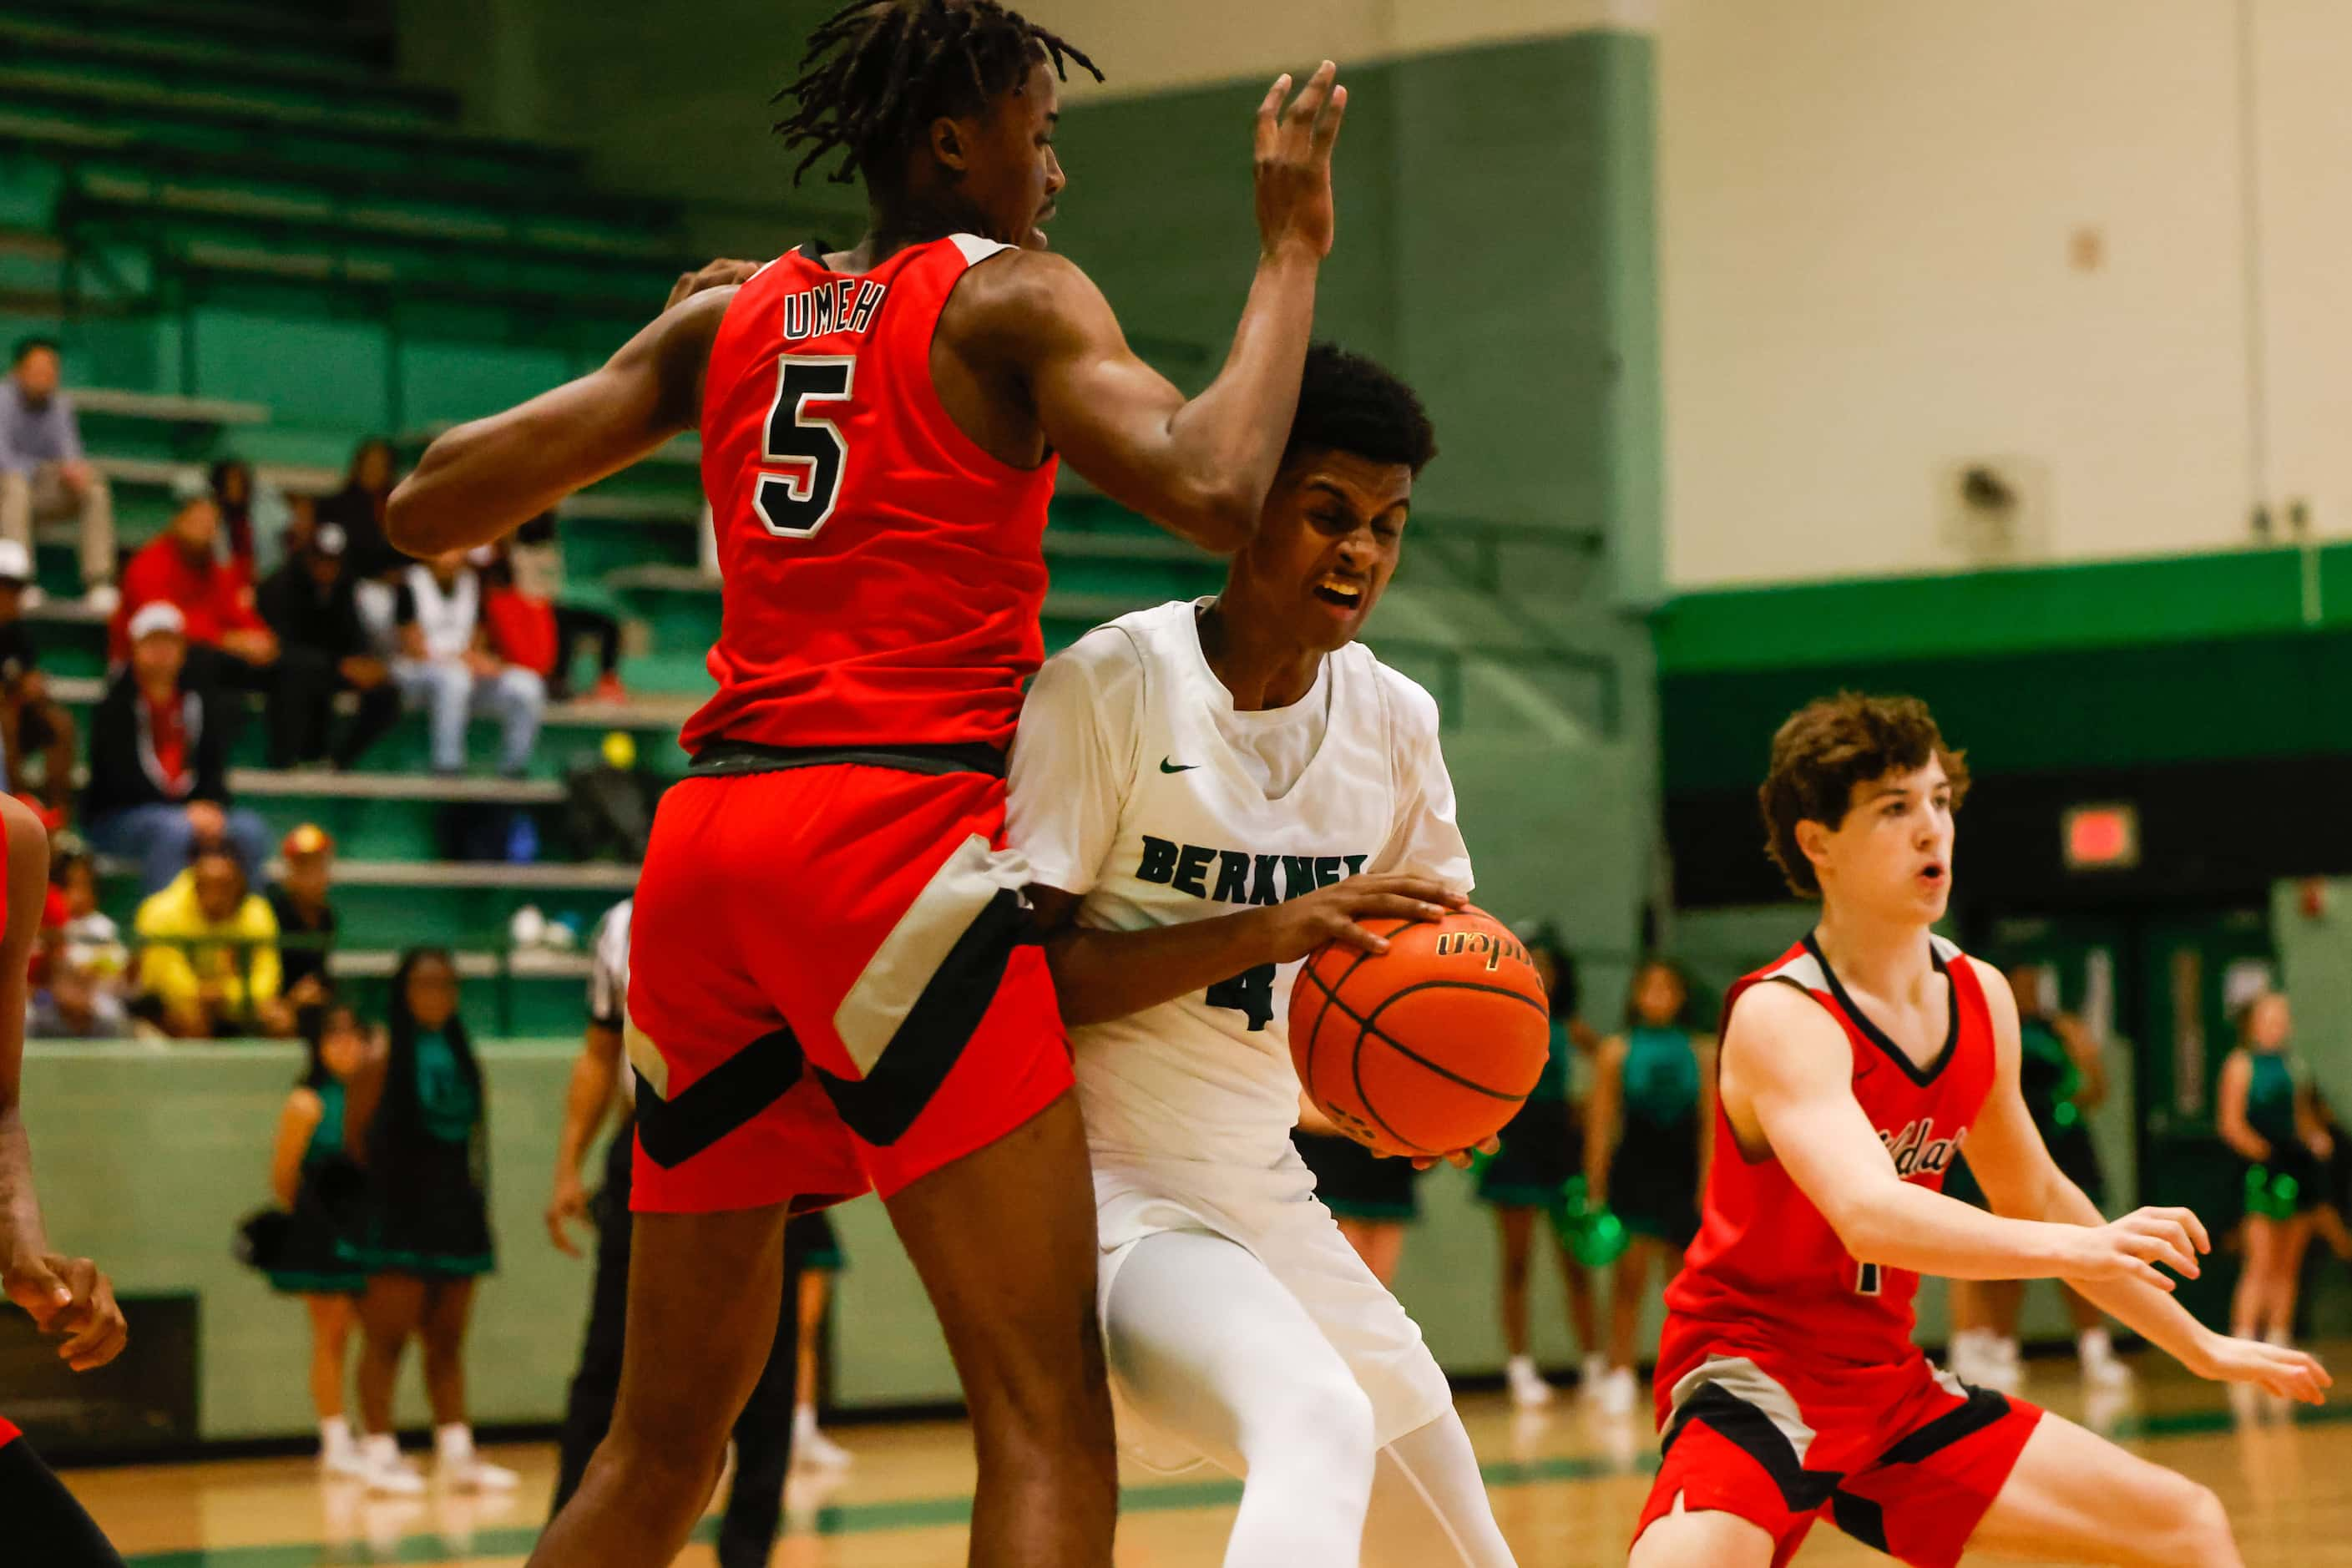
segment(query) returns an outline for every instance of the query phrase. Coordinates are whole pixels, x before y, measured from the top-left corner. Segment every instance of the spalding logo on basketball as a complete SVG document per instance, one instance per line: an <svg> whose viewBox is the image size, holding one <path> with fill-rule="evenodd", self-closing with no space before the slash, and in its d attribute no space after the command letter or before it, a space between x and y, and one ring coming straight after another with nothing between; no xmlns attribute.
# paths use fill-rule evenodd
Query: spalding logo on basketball
<svg viewBox="0 0 2352 1568"><path fill-rule="evenodd" d="M1475 1146L1500 1130L1538 1082L1549 1055L1549 1022L1546 992L1523 944L1492 916L1472 906L1434 921L1366 921L1363 927L1390 939L1390 952L1376 957L1334 942L1310 954L1297 977L1289 1005L1289 1043L1299 1078L1310 1100L1341 1129L1378 1152L1399 1155L1436 1155Z"/></svg>

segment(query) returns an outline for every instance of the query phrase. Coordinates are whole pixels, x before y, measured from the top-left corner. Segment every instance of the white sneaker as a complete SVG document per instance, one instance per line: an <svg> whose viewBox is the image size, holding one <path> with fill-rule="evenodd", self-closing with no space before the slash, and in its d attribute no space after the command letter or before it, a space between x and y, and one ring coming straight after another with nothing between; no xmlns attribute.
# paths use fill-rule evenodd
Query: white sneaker
<svg viewBox="0 0 2352 1568"><path fill-rule="evenodd" d="M332 1479L364 1479L370 1474L369 1468L355 1445L321 1450L318 1459L319 1468L323 1476Z"/></svg>
<svg viewBox="0 0 2352 1568"><path fill-rule="evenodd" d="M1537 1408L1549 1405L1553 1400L1554 1391L1538 1371L1531 1357L1518 1356L1507 1360L1506 1371L1507 1386L1513 1404L1522 1409Z"/></svg>
<svg viewBox="0 0 2352 1568"><path fill-rule="evenodd" d="M479 1492L501 1492L512 1490L520 1484L517 1472L490 1463L473 1453L461 1458L442 1459L436 1467L436 1477L445 1488L455 1490Z"/></svg>
<svg viewBox="0 0 2352 1568"><path fill-rule="evenodd" d="M1986 1343L1978 1367L1980 1385L2006 1394L2014 1394L2021 1391L2024 1382L2020 1347L2017 1341L1995 1337Z"/></svg>
<svg viewBox="0 0 2352 1568"><path fill-rule="evenodd" d="M1609 1368L1606 1357L1597 1354L1588 1354L1580 1362L1579 1376L1579 1396L1588 1401L1597 1397L1601 1384L1605 1381Z"/></svg>
<svg viewBox="0 0 2352 1568"><path fill-rule="evenodd" d="M1612 1369L1602 1380L1598 1398L1598 1405L1601 1413L1612 1417L1626 1416L1632 1413L1637 1401L1638 1392L1633 1370L1627 1366Z"/></svg>
<svg viewBox="0 0 2352 1568"><path fill-rule="evenodd" d="M102 618L110 617L121 605L121 594L119 588L111 583L101 583L88 589L84 600L85 608L93 616Z"/></svg>
<svg viewBox="0 0 2352 1568"><path fill-rule="evenodd" d="M2115 1391L2129 1387L2133 1381L2132 1369L2116 1355L2109 1334L2103 1329L2092 1329L2078 1336L2078 1360L2084 1383L2087 1388Z"/></svg>
<svg viewBox="0 0 2352 1568"><path fill-rule="evenodd" d="M371 1495L396 1497L420 1497L426 1489L425 1479L413 1465L402 1458L393 1438L387 1436L364 1439L360 1454L361 1474Z"/></svg>
<svg viewBox="0 0 2352 1568"><path fill-rule="evenodd" d="M824 1434L817 1425L814 1406L800 1406L795 1413L792 1456L793 1467L838 1471L849 1468L854 1462L854 1455Z"/></svg>

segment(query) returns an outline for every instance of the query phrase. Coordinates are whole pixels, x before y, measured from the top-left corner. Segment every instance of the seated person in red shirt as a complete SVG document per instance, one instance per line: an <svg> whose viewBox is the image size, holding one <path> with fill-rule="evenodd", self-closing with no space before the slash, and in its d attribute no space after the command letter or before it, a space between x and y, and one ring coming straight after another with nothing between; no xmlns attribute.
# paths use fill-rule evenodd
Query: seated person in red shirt
<svg viewBox="0 0 2352 1568"><path fill-rule="evenodd" d="M199 847L228 842L252 877L268 854L268 830L255 813L230 809L224 742L216 710L219 700L188 677L184 618L175 605L161 601L146 604L129 621L130 658L92 715L89 776L82 809L91 840L101 853L139 860L142 894L155 892L178 876Z"/></svg>
<svg viewBox="0 0 2352 1568"><path fill-rule="evenodd" d="M132 556L122 575L122 604L116 618L113 653L117 659L128 656L130 621L147 605L163 601L176 606L184 620L188 677L197 685L264 695L269 734L268 761L272 768L290 768L301 760L304 742L318 710L332 698L336 673L331 661L311 648L283 648L256 607L253 585L243 567L219 559L220 508L210 489L200 483L182 487L169 527ZM225 703L217 718L234 730L242 710Z"/></svg>

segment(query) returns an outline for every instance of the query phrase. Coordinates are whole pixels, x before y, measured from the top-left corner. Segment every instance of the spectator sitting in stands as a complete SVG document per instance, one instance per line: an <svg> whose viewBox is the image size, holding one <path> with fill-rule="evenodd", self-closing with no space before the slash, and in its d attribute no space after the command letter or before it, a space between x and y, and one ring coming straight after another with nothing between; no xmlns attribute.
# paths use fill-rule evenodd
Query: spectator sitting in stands
<svg viewBox="0 0 2352 1568"><path fill-rule="evenodd" d="M520 776L527 768L545 706L544 680L536 671L503 661L490 651L481 614L483 592L480 577L463 552L451 552L409 568L399 588L394 618L402 653L394 669L408 705L429 709L432 767L440 774L462 773L466 759L466 724L470 711L497 716L502 728L499 768L507 776Z"/></svg>
<svg viewBox="0 0 2352 1568"><path fill-rule="evenodd" d="M125 570L121 612L116 618L113 652L119 659L127 654L129 618L148 605L164 601L176 605L184 617L191 678L199 686L264 695L269 732L268 758L271 768L292 768L300 759L300 744L319 706L331 700L336 671L325 658L307 648L285 649L256 609L254 588L240 568L219 560L216 551L221 512L209 489L199 483L183 483L169 528L133 555ZM225 705L218 716L234 732L243 710Z"/></svg>
<svg viewBox="0 0 2352 1568"><path fill-rule="evenodd" d="M41 1039L115 1039L130 1037L132 1032L129 1014L121 998L87 967L61 955L51 966L47 986L34 995L27 1017L27 1037Z"/></svg>
<svg viewBox="0 0 2352 1568"><path fill-rule="evenodd" d="M267 900L252 891L236 856L221 847L200 850L187 869L141 904L133 926L141 942L139 981L142 1000L159 1011L165 1030L175 1038L233 1038L260 1033L283 1036L292 1032L291 1010L284 1006L277 921Z"/></svg>
<svg viewBox="0 0 2352 1568"><path fill-rule="evenodd" d="M5 752L6 792L37 801L60 825L70 806L78 731L69 713L50 697L38 663L37 649L20 616L31 580L31 562L23 545L12 539L0 538L0 752ZM42 760L37 790L32 763Z"/></svg>
<svg viewBox="0 0 2352 1568"><path fill-rule="evenodd" d="M554 623L555 658L547 681L551 699L568 701L572 695L570 678L573 649L582 639L592 639L596 643L600 674L592 695L598 700L622 701L626 695L617 677L621 631L616 618L600 610L563 602L564 567L555 513L551 510L520 527L502 552L506 578L523 599L550 605Z"/></svg>
<svg viewBox="0 0 2352 1568"><path fill-rule="evenodd" d="M110 486L85 457L76 413L68 395L60 390L60 355L56 342L37 336L22 339L14 349L10 379L0 386L0 538L14 542L33 558L35 523L72 517L78 519L83 584L89 608L98 615L111 615L119 600L114 585L116 550ZM37 587L26 589L27 606L39 603Z"/></svg>
<svg viewBox="0 0 2352 1568"><path fill-rule="evenodd" d="M288 833L279 845L284 874L267 893L279 932L283 992L287 1004L296 1011L328 1001L335 987L329 966L340 923L330 900L334 839L322 829L307 822Z"/></svg>
<svg viewBox="0 0 2352 1568"><path fill-rule="evenodd" d="M63 850L52 864L52 878L61 900L58 962L77 967L110 993L122 993L129 982L129 955L115 921L100 909L95 863L87 850Z"/></svg>
<svg viewBox="0 0 2352 1568"><path fill-rule="evenodd" d="M259 480L248 462L234 458L215 460L208 471L208 487L219 507L230 564L240 569L249 583L257 583L275 571L289 555L288 535L294 517L289 499L274 486Z"/></svg>
<svg viewBox="0 0 2352 1568"><path fill-rule="evenodd" d="M268 851L268 828L253 812L231 809L216 698L187 679L184 617L176 605L159 600L142 608L130 623L130 658L93 714L83 811L89 837L101 852L139 860L142 892L152 893L179 875L195 847L231 845L247 866L257 868Z"/></svg>
<svg viewBox="0 0 2352 1568"><path fill-rule="evenodd" d="M297 764L326 757L338 771L354 768L361 755L399 719L402 698L359 613L356 583L346 569L347 544L341 525L327 522L311 531L306 545L260 585L257 596L258 611L279 637L289 659L299 659L327 672L329 679L315 684L305 710L289 715L297 731L289 743ZM329 748L333 695L345 688L359 694L359 710L340 742Z"/></svg>
<svg viewBox="0 0 2352 1568"><path fill-rule="evenodd" d="M407 565L407 558L389 543L383 523L396 474L396 453L390 440L375 436L363 440L355 449L343 488L316 504L316 520L319 524L336 523L343 529L347 541L348 568L356 579L366 580L383 576Z"/></svg>

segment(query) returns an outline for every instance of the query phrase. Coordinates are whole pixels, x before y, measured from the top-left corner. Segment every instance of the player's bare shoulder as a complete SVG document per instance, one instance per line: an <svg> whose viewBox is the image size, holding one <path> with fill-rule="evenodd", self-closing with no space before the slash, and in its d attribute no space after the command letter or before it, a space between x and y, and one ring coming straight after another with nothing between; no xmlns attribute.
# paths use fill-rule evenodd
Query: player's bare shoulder
<svg viewBox="0 0 2352 1568"><path fill-rule="evenodd" d="M1045 345L1081 332L1097 311L1109 310L1099 289L1073 261L1051 252L1006 247L969 267L957 283L940 316L938 336L944 345L978 361L994 359L1025 363Z"/></svg>

